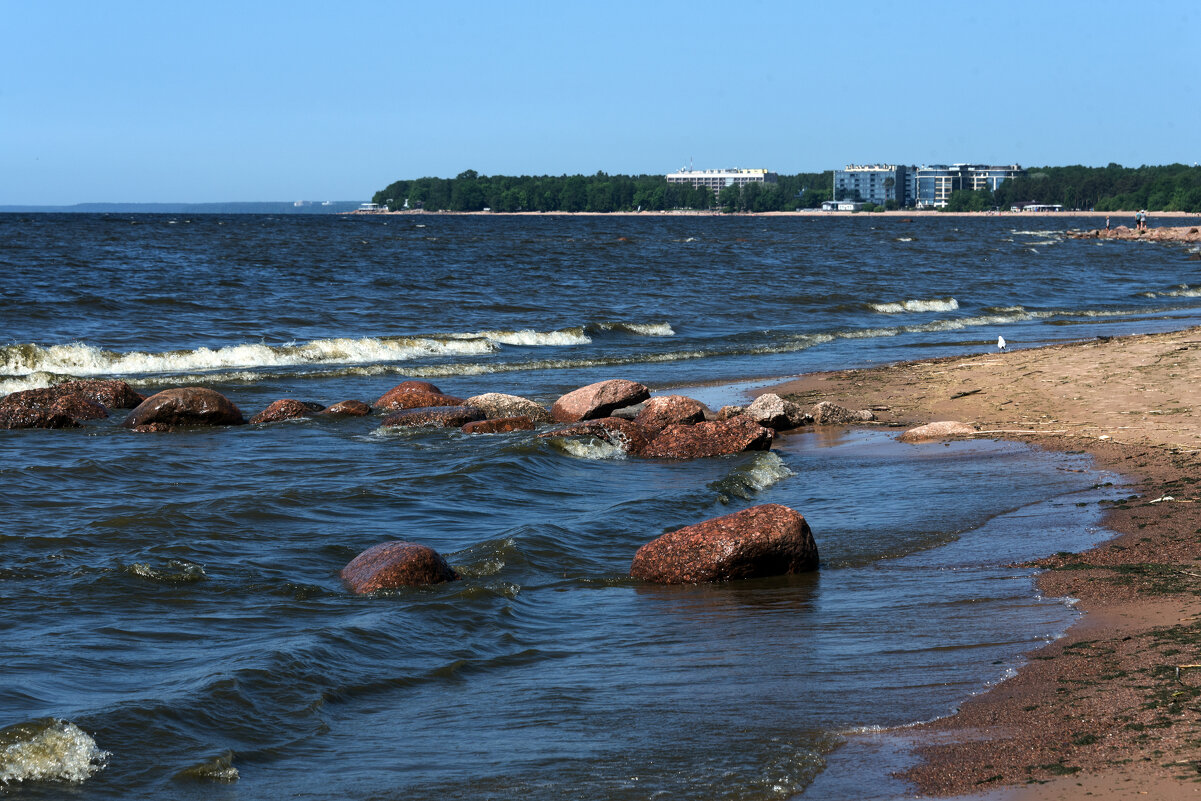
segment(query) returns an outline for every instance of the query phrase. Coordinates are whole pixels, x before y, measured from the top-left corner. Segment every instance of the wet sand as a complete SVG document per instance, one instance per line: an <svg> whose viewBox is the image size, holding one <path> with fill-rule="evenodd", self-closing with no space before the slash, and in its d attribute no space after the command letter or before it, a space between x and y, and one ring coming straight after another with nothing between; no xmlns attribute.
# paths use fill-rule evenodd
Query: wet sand
<svg viewBox="0 0 1201 801"><path fill-rule="evenodd" d="M1106 339L803 376L771 390L808 405L824 399L852 408L874 408L881 425L903 427L953 419L976 426L979 436L1017 439L1048 448L1091 453L1098 466L1130 477L1132 484L1115 488L1106 502L1105 524L1120 536L1084 554L1062 553L1041 561L1040 590L1047 596L1074 596L1085 615L1062 639L1032 653L1016 677L965 703L956 715L919 727L921 763L904 774L925 795L996 799L1201 798L1201 502L1201 327L1176 332Z"/></svg>

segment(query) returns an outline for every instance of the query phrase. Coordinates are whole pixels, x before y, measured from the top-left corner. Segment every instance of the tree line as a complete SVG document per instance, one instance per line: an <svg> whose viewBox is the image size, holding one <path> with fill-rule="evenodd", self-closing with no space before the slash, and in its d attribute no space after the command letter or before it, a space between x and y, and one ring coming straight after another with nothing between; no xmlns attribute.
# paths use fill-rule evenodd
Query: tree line
<svg viewBox="0 0 1201 801"><path fill-rule="evenodd" d="M430 177L396 181L374 194L373 201L392 210L411 209L462 211L612 212L718 209L726 213L782 211L817 208L832 197L833 171L779 175L777 183L750 183L741 187L727 186L715 194L708 189L667 182L663 175L611 175L600 171L594 175L532 176L484 176L468 169L453 178ZM1102 168L1077 166L1029 168L1024 175L1003 182L995 191L956 191L950 196L947 211L984 211L996 208L1007 209L1020 203L1061 204L1066 210L1131 211L1135 210L1201 212L1201 168L1178 164L1129 168L1112 163Z"/></svg>

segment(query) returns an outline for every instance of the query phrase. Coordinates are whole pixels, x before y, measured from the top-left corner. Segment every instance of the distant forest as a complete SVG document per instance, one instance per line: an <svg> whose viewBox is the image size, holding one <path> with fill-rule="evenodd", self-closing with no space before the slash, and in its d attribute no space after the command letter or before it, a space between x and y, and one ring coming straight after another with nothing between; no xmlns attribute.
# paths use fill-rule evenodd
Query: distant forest
<svg viewBox="0 0 1201 801"><path fill-rule="evenodd" d="M750 183L741 188L728 186L715 195L709 190L668 183L663 175L612 175L601 172L588 176L483 176L470 169L452 179L428 178L396 181L374 195L373 201L392 210L409 209L472 211L604 212L717 208L726 213L780 211L817 208L832 196L833 171L780 175L777 184ZM1019 203L1061 204L1067 210L1131 211L1135 210L1201 212L1201 168L1182 165L1127 167L1112 163L1104 168L1077 166L1028 168L1024 176L1004 182L995 192L962 190L951 195L946 211L983 211L995 208L1007 209Z"/></svg>

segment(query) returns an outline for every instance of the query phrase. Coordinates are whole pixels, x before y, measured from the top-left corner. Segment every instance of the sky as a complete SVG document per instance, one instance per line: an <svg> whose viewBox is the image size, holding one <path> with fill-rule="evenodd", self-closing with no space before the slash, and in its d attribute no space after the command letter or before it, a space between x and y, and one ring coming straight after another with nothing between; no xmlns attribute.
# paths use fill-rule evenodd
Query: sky
<svg viewBox="0 0 1201 801"><path fill-rule="evenodd" d="M1026 166L1187 163L1201 162L1201 3L1196 0L885 1L559 2L228 2L0 1L0 205L99 202L174 202L366 200L393 180L454 175L471 168L482 174L667 173L689 163L697 168L760 167L787 174L838 168L850 163L1017 163Z"/></svg>

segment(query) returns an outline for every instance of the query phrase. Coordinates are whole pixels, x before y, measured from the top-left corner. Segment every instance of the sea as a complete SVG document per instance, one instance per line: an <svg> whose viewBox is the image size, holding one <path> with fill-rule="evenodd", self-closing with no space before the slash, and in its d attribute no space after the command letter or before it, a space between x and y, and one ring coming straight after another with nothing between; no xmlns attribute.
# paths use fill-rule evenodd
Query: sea
<svg viewBox="0 0 1201 801"><path fill-rule="evenodd" d="M909 757L881 760L864 739L938 717L1014 674L1028 651L1061 635L1077 616L1070 599L1041 597L1025 561L1103 541L1102 504L1130 491L1080 454L1047 453L1011 441L902 445L889 427L825 428L778 438L773 450L685 462L634 459L605 443L439 430L382 430L378 414L142 435L120 427L120 412L77 429L0 432L0 796L17 799L630 799L741 801L902 797L912 789L888 774ZM690 394L716 410L801 373L957 354L996 353L998 335L1015 349L1201 323L1201 262L1185 246L1068 239L1066 229L1096 227L1097 218L1041 217L362 216L0 214L0 395L76 377L121 377L143 393L199 384L228 395L248 417L278 399L372 402L403 379L423 379L454 396L507 392L550 404L564 392L610 377L641 381L656 394ZM821 569L806 575L698 586L649 586L627 576L636 548L670 530L762 503L786 504L805 515L820 549ZM444 585L353 595L339 582L339 569L368 546L399 538L439 550L463 577Z"/></svg>

